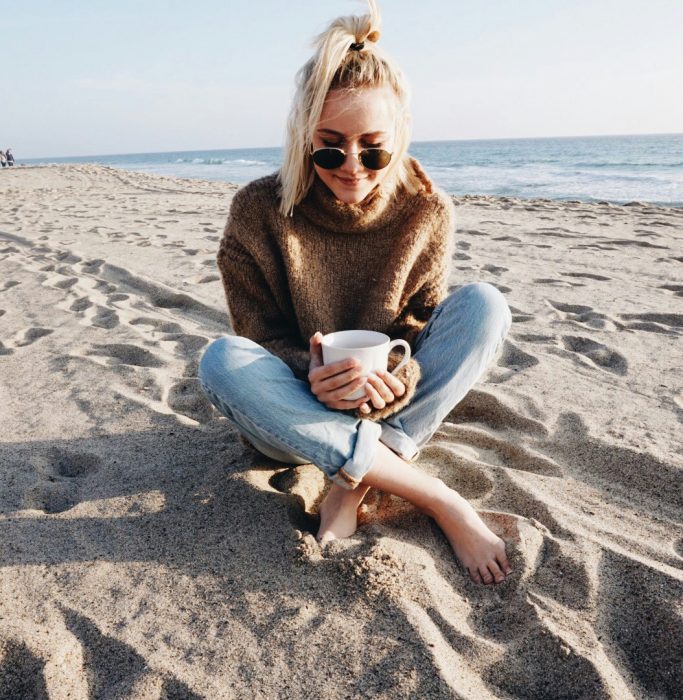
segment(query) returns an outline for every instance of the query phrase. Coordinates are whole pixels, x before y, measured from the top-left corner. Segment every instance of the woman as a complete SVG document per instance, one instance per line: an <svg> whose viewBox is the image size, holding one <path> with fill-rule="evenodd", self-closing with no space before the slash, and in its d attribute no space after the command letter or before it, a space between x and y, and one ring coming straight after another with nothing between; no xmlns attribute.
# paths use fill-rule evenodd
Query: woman
<svg viewBox="0 0 683 700"><path fill-rule="evenodd" d="M375 0L369 0L369 15L337 18L316 40L317 53L298 72L298 87L290 114L282 168L245 186L235 194L217 258L234 332L211 343L202 355L198 375L203 389L216 407L235 422L243 439L267 456L291 464L315 463L333 482L320 507L319 541L350 536L357 528L357 509L371 486L407 499L438 523L474 582L501 583L511 571L503 541L491 532L466 501L441 481L411 466L425 443L490 364L511 324L510 311L501 293L488 283L469 284L448 295L447 282L455 228L453 202L433 185L416 160L407 154L410 132L407 85L400 70L378 45L380 20ZM414 356L395 375L380 371L364 380L357 365L344 361L323 366L319 341L324 333L353 328L379 331L409 341ZM367 395L353 402L343 398L364 384ZM389 371L401 360L399 352L389 357Z"/></svg>

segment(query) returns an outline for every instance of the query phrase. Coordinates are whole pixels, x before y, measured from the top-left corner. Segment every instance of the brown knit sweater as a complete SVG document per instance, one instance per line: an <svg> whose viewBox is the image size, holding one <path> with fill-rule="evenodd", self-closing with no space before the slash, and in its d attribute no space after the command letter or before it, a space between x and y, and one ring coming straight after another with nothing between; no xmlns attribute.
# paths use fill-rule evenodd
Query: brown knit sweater
<svg viewBox="0 0 683 700"><path fill-rule="evenodd" d="M217 257L234 334L248 337L282 359L299 379L307 380L310 358L308 341L317 330L323 334L346 329L366 329L405 339L414 351L414 339L427 322L436 306L446 297L455 226L455 208L449 196L434 186L415 158L407 157L423 184L421 192L412 196L402 188L394 204L379 196L377 187L359 204L342 203L317 176L305 198L294 209L293 217L284 217L277 208L277 172L250 182L235 193ZM409 404L421 375L419 363L413 358L396 375L406 386L406 393L381 409L362 414L359 409L349 409L349 414L378 422ZM402 350L391 352L388 365L392 370L402 358Z"/></svg>

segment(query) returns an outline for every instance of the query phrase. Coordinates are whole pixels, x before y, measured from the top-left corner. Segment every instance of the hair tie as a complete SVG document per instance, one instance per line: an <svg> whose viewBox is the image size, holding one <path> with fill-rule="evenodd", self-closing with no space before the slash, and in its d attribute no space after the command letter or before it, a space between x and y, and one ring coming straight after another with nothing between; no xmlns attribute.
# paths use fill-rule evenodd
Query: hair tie
<svg viewBox="0 0 683 700"><path fill-rule="evenodd" d="M352 43L350 46L349 50L359 51L364 48L364 42L360 42L358 43Z"/></svg>

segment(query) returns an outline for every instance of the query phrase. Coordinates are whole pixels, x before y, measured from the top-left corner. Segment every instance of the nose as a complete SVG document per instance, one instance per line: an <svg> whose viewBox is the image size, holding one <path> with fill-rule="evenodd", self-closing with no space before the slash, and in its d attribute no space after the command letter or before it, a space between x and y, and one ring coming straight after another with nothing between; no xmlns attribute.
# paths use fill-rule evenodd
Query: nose
<svg viewBox="0 0 683 700"><path fill-rule="evenodd" d="M346 177L354 177L365 169L360 160L357 153L363 149L358 148L346 150L347 157L346 158L340 169Z"/></svg>

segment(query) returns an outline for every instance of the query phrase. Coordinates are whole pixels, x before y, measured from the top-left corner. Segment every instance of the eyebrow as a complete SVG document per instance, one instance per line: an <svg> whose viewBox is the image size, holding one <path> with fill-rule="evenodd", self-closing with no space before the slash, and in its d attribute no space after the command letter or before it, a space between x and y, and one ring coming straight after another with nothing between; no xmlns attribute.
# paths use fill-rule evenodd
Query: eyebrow
<svg viewBox="0 0 683 700"><path fill-rule="evenodd" d="M318 129L318 132L324 132L336 135L337 136L346 137L343 133L330 129L326 128ZM384 131L375 131L371 132L367 132L361 136L374 136L385 135L388 133Z"/></svg>

